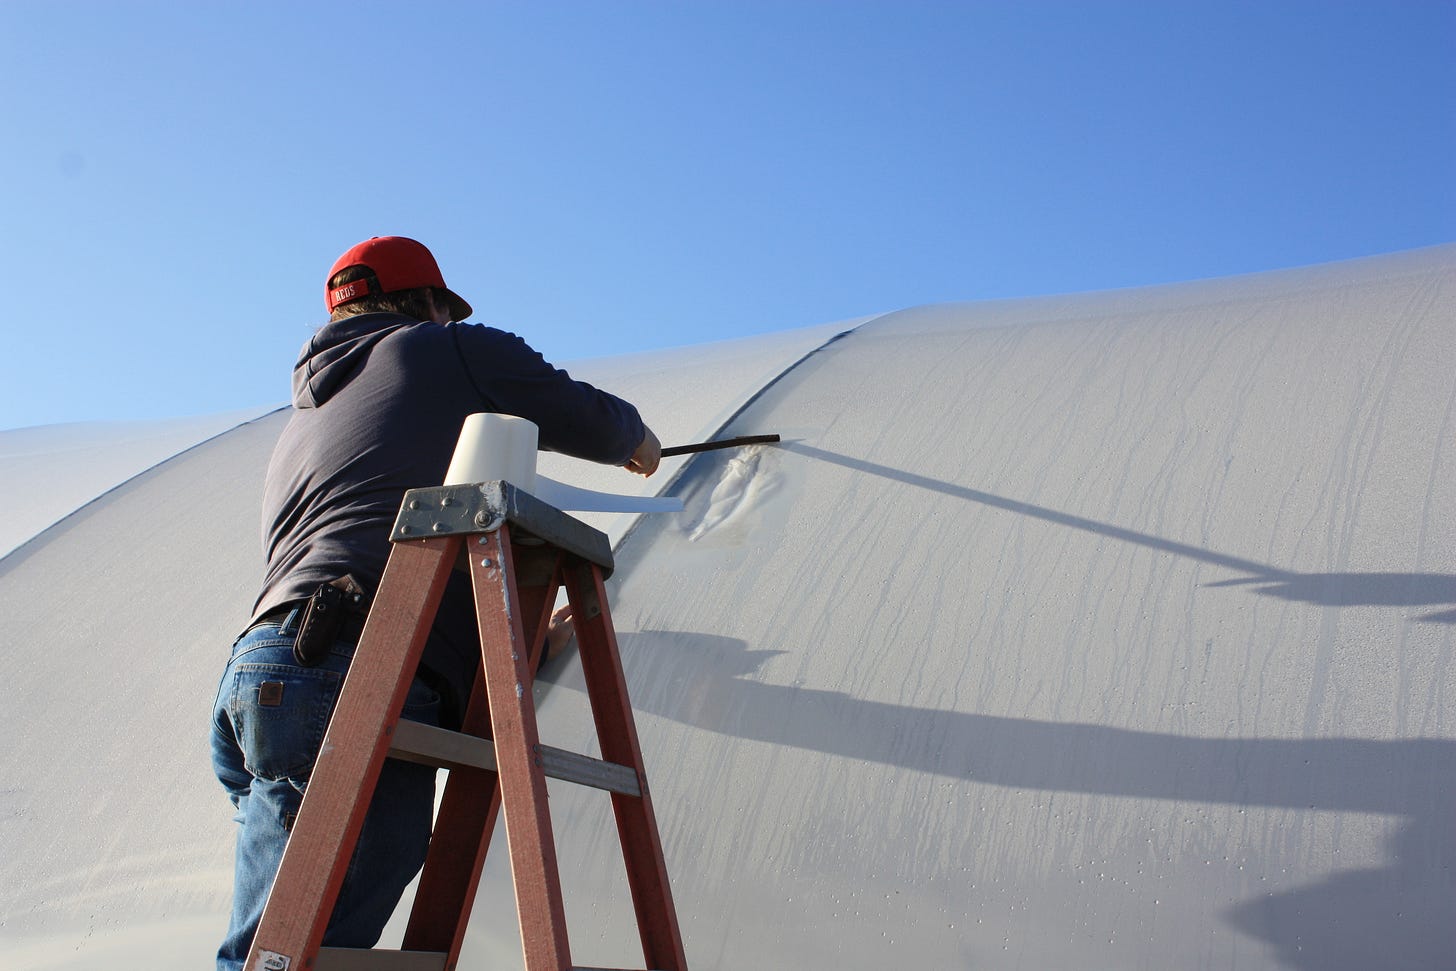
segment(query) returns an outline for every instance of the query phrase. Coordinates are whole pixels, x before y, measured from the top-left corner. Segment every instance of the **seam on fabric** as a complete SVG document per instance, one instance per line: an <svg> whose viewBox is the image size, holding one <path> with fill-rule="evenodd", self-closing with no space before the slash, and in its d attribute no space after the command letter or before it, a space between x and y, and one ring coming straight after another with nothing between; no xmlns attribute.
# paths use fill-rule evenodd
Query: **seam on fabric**
<svg viewBox="0 0 1456 971"><path fill-rule="evenodd" d="M900 312L890 311L871 316L846 329L834 334L793 361L764 383L710 433L709 440L720 434L772 388L812 357L868 325ZM697 456L692 456L652 495L657 496L667 495L693 465ZM639 513L612 547L614 556L634 534L645 514Z"/></svg>

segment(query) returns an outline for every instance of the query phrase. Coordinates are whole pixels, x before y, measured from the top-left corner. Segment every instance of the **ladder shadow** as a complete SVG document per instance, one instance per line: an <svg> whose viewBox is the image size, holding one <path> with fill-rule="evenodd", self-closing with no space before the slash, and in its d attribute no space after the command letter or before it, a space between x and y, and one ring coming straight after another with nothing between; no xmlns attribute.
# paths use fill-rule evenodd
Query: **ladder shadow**
<svg viewBox="0 0 1456 971"><path fill-rule="evenodd" d="M1448 831L1456 812L1456 742L1439 739L1372 740L1355 738L1206 738L922 708L854 698L841 692L757 681L752 674L774 651L751 651L741 640L697 633L648 631L619 635L629 668L652 669L650 683L634 688L634 707L701 730L1001 787L1246 806L1380 814L1401 817L1401 827L1387 843L1388 866L1335 873L1311 885L1238 903L1225 910L1224 919L1245 934L1269 941L1289 967L1325 971L1374 967L1435 967L1456 954L1456 931L1449 920L1450 874L1456 867L1456 841Z"/></svg>
<svg viewBox="0 0 1456 971"><path fill-rule="evenodd" d="M800 441L787 441L778 446L785 451L926 490L1243 573L1243 577L1206 584L1207 588L1248 586L1257 594L1319 606L1433 607L1442 608L1414 619L1418 622L1456 624L1456 575L1427 573L1301 573L1075 515L905 471L808 445Z"/></svg>

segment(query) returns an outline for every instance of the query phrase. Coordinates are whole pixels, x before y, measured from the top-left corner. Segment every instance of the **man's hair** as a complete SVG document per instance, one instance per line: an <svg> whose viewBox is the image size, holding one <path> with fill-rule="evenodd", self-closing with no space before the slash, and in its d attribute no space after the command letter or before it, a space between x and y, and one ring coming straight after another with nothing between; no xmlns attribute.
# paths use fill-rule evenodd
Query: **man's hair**
<svg viewBox="0 0 1456 971"><path fill-rule="evenodd" d="M341 270L328 280L327 287L333 289L358 280L368 280L371 291L368 295L338 306L332 311L330 321L336 321L359 314L384 312L400 314L418 321L428 320L431 316L431 300L443 307L448 305L446 291L440 288L426 287L383 293L376 292L379 284L373 270L363 265L353 265Z"/></svg>

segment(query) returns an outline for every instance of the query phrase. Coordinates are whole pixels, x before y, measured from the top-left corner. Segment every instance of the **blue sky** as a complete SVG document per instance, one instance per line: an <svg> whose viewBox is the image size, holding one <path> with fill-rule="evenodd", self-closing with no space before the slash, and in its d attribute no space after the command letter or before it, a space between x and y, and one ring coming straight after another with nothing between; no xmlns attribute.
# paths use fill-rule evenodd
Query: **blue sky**
<svg viewBox="0 0 1456 971"><path fill-rule="evenodd" d="M694 343L829 322L913 305L1154 284L1344 259L1456 240L1456 3L1451 0L1140 2L535 2L167 2L8 0L0 4L0 185L0 283L10 298L0 368L0 429L78 420L176 417L286 402L296 350L323 319L323 276L338 253L368 235L409 234L432 246L450 285L475 305L475 320L518 332L557 362Z"/></svg>

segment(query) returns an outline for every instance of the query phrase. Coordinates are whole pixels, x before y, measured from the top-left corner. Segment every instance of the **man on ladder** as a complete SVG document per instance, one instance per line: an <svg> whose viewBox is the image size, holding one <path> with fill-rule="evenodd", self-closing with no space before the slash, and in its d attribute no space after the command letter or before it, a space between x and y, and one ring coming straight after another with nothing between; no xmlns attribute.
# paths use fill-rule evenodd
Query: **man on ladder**
<svg viewBox="0 0 1456 971"><path fill-rule="evenodd" d="M471 306L447 288L434 258L424 245L404 237L376 237L347 250L332 267L325 290L331 320L305 344L293 374L294 410L269 463L264 490L263 529L267 569L250 625L234 644L213 708L213 767L237 810L238 834L232 919L218 954L218 971L240 971L246 958L375 587L390 554L389 532L406 490L441 483L465 417L483 411L517 415L539 426L541 448L652 475L661 457L661 445L632 405L553 368L521 339L496 329L458 323L470 315ZM327 946L366 948L374 945L408 883L423 865L430 838L435 769L413 763L387 760L323 941ZM459 575L448 586L402 715L427 724L457 729L481 658L470 582Z"/></svg>

